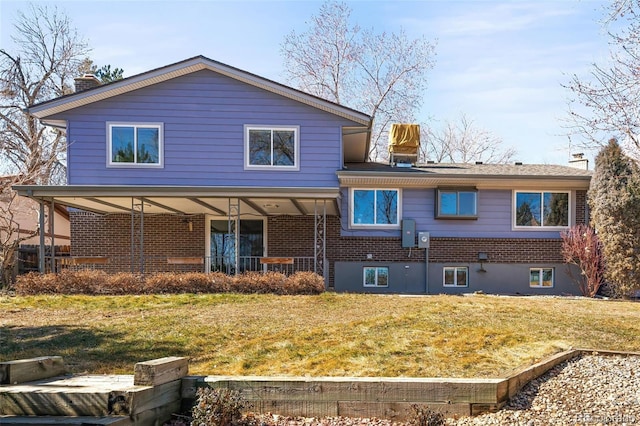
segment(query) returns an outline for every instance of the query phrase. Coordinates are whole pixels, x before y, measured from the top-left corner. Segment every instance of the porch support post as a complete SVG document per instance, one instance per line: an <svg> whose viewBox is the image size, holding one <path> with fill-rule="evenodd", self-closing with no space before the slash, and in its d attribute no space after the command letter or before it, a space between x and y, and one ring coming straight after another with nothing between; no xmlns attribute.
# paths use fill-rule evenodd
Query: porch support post
<svg viewBox="0 0 640 426"><path fill-rule="evenodd" d="M54 235L55 229L55 202L52 198L49 208L49 220L50 244L50 254L51 252L50 264L51 272L53 273L57 272L55 267L56 263L55 254L55 239Z"/></svg>
<svg viewBox="0 0 640 426"><path fill-rule="evenodd" d="M228 235L231 236L232 229L234 229L233 237L234 239L234 275L238 275L239 271L240 261L240 252L239 254L240 246L240 199L235 199L236 203L233 203L231 197L228 200ZM235 228L233 226L235 220Z"/></svg>
<svg viewBox="0 0 640 426"><path fill-rule="evenodd" d="M326 200L322 200L322 204L320 207L318 200L314 200L314 272L323 276L325 281L325 287L328 283L328 273L326 259Z"/></svg>
<svg viewBox="0 0 640 426"><path fill-rule="evenodd" d="M43 274L45 273L45 214L44 201L39 201L39 240L38 263L38 268L40 273Z"/></svg>

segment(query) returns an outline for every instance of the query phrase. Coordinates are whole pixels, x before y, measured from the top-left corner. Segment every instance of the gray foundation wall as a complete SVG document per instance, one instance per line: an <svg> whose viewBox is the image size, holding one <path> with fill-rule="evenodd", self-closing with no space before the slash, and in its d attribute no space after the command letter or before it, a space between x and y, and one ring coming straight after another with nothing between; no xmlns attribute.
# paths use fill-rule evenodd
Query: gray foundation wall
<svg viewBox="0 0 640 426"><path fill-rule="evenodd" d="M580 291L567 273L567 265L560 263L530 264L516 264L484 263L481 270L481 263L429 263L428 283L426 277L426 266L424 262L335 262L335 292L395 294L456 294L482 292L489 294L558 295L580 295ZM363 287L363 268L367 266L389 267L389 287ZM469 274L467 287L444 287L443 282L443 270L444 266L455 266L468 267ZM535 288L529 286L529 271L531 267L540 268L554 268L554 286L550 288Z"/></svg>

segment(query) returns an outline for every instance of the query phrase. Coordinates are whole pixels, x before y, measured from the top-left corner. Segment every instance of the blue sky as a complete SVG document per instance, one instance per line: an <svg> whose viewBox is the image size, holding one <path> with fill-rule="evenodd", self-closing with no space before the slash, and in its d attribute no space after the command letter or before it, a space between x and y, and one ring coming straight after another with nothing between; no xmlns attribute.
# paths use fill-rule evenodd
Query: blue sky
<svg viewBox="0 0 640 426"><path fill-rule="evenodd" d="M560 120L567 116L567 103L570 93L561 86L573 74L587 76L592 62L605 62L608 52L607 39L598 21L602 16L603 1L590 0L520 1L424 1L350 1L353 22L376 31L398 32L402 27L410 37L424 36L437 42L435 67L428 77L428 88L420 120L434 122L457 118L461 112L518 150L517 160L524 162L566 164L571 150ZM64 10L93 49L91 57L96 64L123 68L129 76L198 55L202 55L274 80L285 83L280 48L284 36L294 30L301 32L307 28L306 21L320 9L321 1L88 1L45 1ZM28 3L23 1L0 0L0 48L12 50L10 35L18 10L26 10Z"/></svg>

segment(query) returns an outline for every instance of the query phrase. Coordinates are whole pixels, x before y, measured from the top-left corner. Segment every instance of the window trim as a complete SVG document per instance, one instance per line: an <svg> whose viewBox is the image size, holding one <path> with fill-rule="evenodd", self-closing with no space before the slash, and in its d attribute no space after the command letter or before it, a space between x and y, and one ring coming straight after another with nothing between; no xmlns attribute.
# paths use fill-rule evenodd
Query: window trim
<svg viewBox="0 0 640 426"><path fill-rule="evenodd" d="M244 127L244 169L247 170L283 171L300 171L300 126L290 125L269 125L247 124ZM249 134L251 130L268 130L272 132L272 135L274 130L289 130L294 132L294 166L272 165L254 165L250 164ZM273 151L273 136L272 138L271 147L271 151Z"/></svg>
<svg viewBox="0 0 640 426"><path fill-rule="evenodd" d="M531 288L546 289L550 289L555 287L555 268L551 267L529 267L529 287ZM542 279L544 270L551 270L551 286L546 286L542 285L543 280ZM538 285L532 285L531 274L533 271L537 271L540 273L540 277Z"/></svg>
<svg viewBox="0 0 640 426"><path fill-rule="evenodd" d="M513 190L512 197L512 230L523 231L559 231L568 229L572 226L573 220L573 191L569 190L557 190L553 189L549 190L533 189L521 189L519 190ZM568 195L567 206L567 214L568 224L565 226L529 226L517 225L517 193L538 193L543 195L545 193L564 193Z"/></svg>
<svg viewBox="0 0 640 426"><path fill-rule="evenodd" d="M453 187L449 188L446 187L436 188L435 209L435 219L447 219L470 220L478 220L478 204L479 196L477 188L471 187ZM442 214L440 211L440 197L441 193L451 193L456 192L456 200L457 204L456 209L459 210L459 194L463 192L475 194L475 215L447 214Z"/></svg>
<svg viewBox="0 0 640 426"><path fill-rule="evenodd" d="M402 190L399 188L382 188L378 187L372 188L366 188L358 187L358 188L349 188L349 220L350 228L355 229L401 229L402 208L401 210L402 202ZM355 211L354 192L359 190L366 191L397 191L397 224L379 224L375 223L371 224L363 224L355 223ZM374 198L374 206L377 199L378 198Z"/></svg>
<svg viewBox="0 0 640 426"><path fill-rule="evenodd" d="M370 288L389 288L389 266L363 266L363 287ZM368 269L375 269L375 284L366 284L366 278L367 274L366 273ZM380 269L385 269L387 277L387 285L378 285L378 278Z"/></svg>
<svg viewBox="0 0 640 426"><path fill-rule="evenodd" d="M469 288L469 266L443 266L443 276L442 274L443 279L442 281L443 287L452 288ZM452 269L454 270L454 276L458 277L457 274L458 269L462 269L466 270L466 280L465 285L450 284L446 284L445 279L446 275L446 271Z"/></svg>
<svg viewBox="0 0 640 426"><path fill-rule="evenodd" d="M164 168L164 123L160 122L106 122L106 131L107 157L106 166L109 168ZM136 129L141 128L154 128L158 129L158 163L135 163L115 162L112 160L113 156L112 131L113 127L132 127L134 130L134 134L136 134Z"/></svg>

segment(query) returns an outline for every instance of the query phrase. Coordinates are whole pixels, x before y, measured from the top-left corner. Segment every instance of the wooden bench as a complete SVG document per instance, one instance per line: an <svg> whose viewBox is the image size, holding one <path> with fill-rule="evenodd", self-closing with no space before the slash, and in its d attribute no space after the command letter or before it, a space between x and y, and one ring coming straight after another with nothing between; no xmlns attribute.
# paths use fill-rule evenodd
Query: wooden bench
<svg viewBox="0 0 640 426"><path fill-rule="evenodd" d="M167 260L167 264L172 265L203 265L205 260L201 257L168 257Z"/></svg>
<svg viewBox="0 0 640 426"><path fill-rule="evenodd" d="M268 268L268 265L294 265L294 259L290 257L260 257L260 263L263 267L263 272L267 272Z"/></svg>
<svg viewBox="0 0 640 426"><path fill-rule="evenodd" d="M109 259L108 257L104 256L93 256L95 257L87 256L78 257L80 256L75 256L73 257L60 257L60 264L67 266L76 265L99 264L107 264Z"/></svg>

